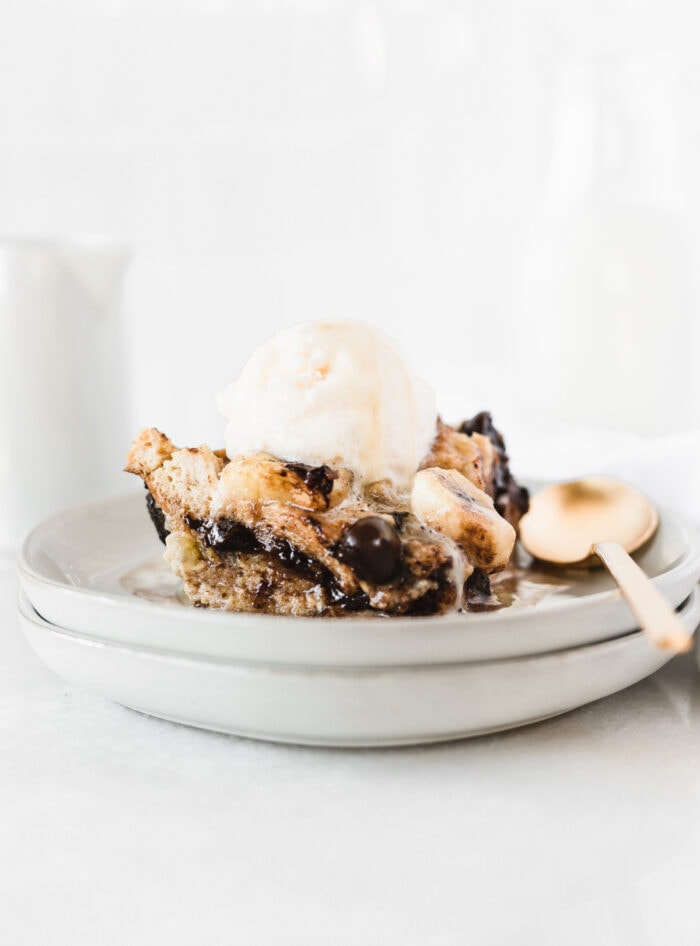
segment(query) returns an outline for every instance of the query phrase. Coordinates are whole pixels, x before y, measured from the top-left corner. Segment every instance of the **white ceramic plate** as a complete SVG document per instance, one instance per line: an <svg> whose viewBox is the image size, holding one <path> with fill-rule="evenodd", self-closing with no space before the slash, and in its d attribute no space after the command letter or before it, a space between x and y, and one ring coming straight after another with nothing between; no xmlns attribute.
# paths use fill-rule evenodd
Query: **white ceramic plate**
<svg viewBox="0 0 700 946"><path fill-rule="evenodd" d="M83 505L61 513L38 526L25 540L19 562L21 583L35 609L50 622L104 641L194 655L270 664L365 666L443 663L522 656L578 646L624 634L634 623L627 606L605 571L521 576L521 600L501 611L420 618L297 618L197 609L177 598L179 584L162 560L162 547L147 515L142 494ZM700 576L700 541L695 530L670 513L662 512L659 531L637 560L675 607L685 599Z"/></svg>
<svg viewBox="0 0 700 946"><path fill-rule="evenodd" d="M550 654L494 661L369 668L334 668L246 664L229 660L192 657L90 639L42 621L23 595L19 604L20 621L32 647L47 665L71 683L152 715L203 728L276 741L337 746L396 745L454 739L517 726L556 715L618 691L646 677L667 662L669 655L654 648L639 631L615 639ZM700 597L695 590L682 610L682 620L692 632L700 619Z"/></svg>

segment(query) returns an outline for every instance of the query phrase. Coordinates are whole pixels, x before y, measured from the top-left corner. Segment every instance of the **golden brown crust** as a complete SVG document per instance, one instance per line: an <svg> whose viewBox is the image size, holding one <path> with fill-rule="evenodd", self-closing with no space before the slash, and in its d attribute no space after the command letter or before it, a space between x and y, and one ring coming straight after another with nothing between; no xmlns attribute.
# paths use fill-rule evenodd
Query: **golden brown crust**
<svg viewBox="0 0 700 946"><path fill-rule="evenodd" d="M495 450L489 439L479 434L467 435L458 432L438 418L436 437L429 452L421 463L419 469L435 467L447 470L453 469L459 472L478 488L493 496L493 480L496 457Z"/></svg>
<svg viewBox="0 0 700 946"><path fill-rule="evenodd" d="M128 454L126 470L141 476L149 490L170 523L167 527L172 531L173 526L184 524L185 517L204 518L209 515L221 472L224 467L224 459L207 446L177 449L164 434L154 428L141 431Z"/></svg>
<svg viewBox="0 0 700 946"><path fill-rule="evenodd" d="M141 431L135 440L128 454L125 471L144 477L149 475L160 467L165 460L170 458L175 450L174 446L167 436L155 428L146 428Z"/></svg>

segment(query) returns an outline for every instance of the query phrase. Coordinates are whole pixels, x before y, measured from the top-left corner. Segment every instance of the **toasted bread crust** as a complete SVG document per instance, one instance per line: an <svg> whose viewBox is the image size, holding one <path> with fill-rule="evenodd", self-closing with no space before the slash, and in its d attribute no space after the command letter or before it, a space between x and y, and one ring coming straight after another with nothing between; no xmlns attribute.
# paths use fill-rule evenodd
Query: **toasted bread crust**
<svg viewBox="0 0 700 946"><path fill-rule="evenodd" d="M493 475L496 456L493 446L486 436L479 434L468 436L459 432L438 419L436 436L429 452L421 462L419 470L434 467L446 470L454 469L466 477L474 486L492 495L493 489Z"/></svg>

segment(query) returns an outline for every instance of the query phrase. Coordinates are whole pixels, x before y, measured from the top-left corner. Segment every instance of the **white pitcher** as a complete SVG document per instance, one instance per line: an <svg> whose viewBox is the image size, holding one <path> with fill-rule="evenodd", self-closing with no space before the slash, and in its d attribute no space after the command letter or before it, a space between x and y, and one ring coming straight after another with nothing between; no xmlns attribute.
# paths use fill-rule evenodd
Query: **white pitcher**
<svg viewBox="0 0 700 946"><path fill-rule="evenodd" d="M0 549L13 550L23 532L39 520L65 506L117 491L124 482L120 475L128 446L126 389L123 326L119 316L122 283L129 256L127 248L97 238L60 241L0 238L0 533Z"/></svg>

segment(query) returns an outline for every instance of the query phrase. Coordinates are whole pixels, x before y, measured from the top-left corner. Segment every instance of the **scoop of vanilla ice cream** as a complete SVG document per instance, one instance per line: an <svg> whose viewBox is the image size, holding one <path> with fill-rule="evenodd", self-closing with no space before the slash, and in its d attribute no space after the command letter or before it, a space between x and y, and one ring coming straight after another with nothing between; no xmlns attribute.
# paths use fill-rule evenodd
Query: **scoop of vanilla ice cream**
<svg viewBox="0 0 700 946"><path fill-rule="evenodd" d="M369 325L355 321L303 322L277 334L255 351L241 373L216 399L220 411L227 419L225 442L228 457L260 450L284 459L314 465L326 464L351 468L366 483L388 478L398 487L405 486L428 450L436 432L436 408L433 390L413 374L390 340Z"/></svg>

